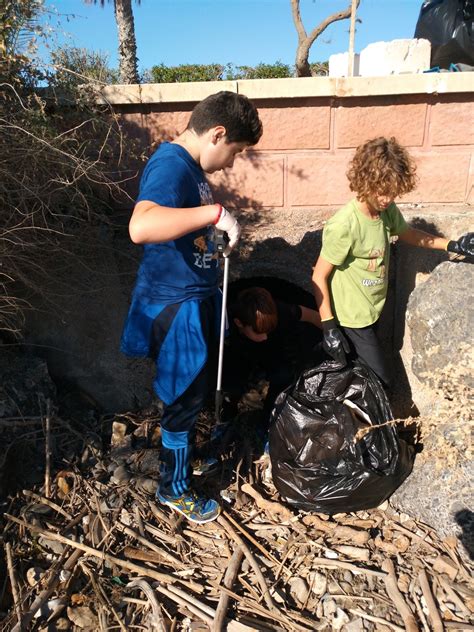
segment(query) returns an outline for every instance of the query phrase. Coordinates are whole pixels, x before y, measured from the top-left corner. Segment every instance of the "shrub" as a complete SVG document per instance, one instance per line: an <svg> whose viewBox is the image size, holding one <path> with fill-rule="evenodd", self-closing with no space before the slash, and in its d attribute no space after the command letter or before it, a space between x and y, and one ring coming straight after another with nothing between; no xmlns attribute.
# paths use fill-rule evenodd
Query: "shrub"
<svg viewBox="0 0 474 632"><path fill-rule="evenodd" d="M53 87L58 87L70 93L75 91L78 86L87 83L110 84L115 84L119 82L119 71L109 67L108 55L101 52L91 52L84 48L68 47L63 47L52 51L51 58L54 67L54 71L49 78L49 85Z"/></svg>
<svg viewBox="0 0 474 632"><path fill-rule="evenodd" d="M167 66L161 64L152 67L151 72L152 80L156 83L173 83L188 82L211 81L222 80L225 67L218 64L210 64L206 65L200 64L185 64L177 66Z"/></svg>
<svg viewBox="0 0 474 632"><path fill-rule="evenodd" d="M293 73L291 67L278 61L273 64L269 64L261 63L254 67L248 66L239 66L235 67L235 70L229 78L234 79L255 79L278 78L284 78L291 77Z"/></svg>

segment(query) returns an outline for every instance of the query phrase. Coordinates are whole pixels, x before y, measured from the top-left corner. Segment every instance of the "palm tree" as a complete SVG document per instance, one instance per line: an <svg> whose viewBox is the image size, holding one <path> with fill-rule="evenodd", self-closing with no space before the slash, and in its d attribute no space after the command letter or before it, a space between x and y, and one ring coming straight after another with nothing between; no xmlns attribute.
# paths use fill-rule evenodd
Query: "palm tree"
<svg viewBox="0 0 474 632"><path fill-rule="evenodd" d="M119 47L119 62L120 82L126 84L134 84L139 83L137 64L137 50L132 7L132 0L113 0L114 4L114 13L118 31ZM103 8L106 0L83 0L88 4L100 2L100 4ZM139 5L141 0L136 0Z"/></svg>
<svg viewBox="0 0 474 632"><path fill-rule="evenodd" d="M316 38L320 36L325 29L331 24L337 21L349 18L351 15L351 5L345 10L333 14L329 16L316 27L312 31L308 36L301 19L300 8L300 0L290 0L291 4L293 19L298 35L298 44L295 63L297 77L307 77L311 76L311 71L308 59L310 49ZM360 5L360 0L356 1L356 9Z"/></svg>

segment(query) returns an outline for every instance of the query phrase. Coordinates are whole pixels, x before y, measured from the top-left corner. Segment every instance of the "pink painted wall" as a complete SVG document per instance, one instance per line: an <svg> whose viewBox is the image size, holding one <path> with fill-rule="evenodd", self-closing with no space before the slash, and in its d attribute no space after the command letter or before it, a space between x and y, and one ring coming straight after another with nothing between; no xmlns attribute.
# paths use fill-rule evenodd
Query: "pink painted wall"
<svg viewBox="0 0 474 632"><path fill-rule="evenodd" d="M211 177L222 202L242 208L309 209L341 205L351 197L345 175L348 163L357 145L378 135L394 136L410 150L418 165L419 182L416 190L399 201L428 204L474 204L474 107L471 93L451 93L443 95L423 94L336 98L330 97L254 99L264 124L264 134L257 147L237 159L232 170ZM133 126L149 152L162 140L175 137L186 125L193 103L117 106L128 126Z"/></svg>

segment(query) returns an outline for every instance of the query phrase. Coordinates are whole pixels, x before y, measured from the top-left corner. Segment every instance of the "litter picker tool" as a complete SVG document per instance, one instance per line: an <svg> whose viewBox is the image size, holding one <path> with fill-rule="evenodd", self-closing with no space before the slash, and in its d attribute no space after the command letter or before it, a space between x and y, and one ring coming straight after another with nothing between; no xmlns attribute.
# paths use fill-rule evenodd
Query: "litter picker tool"
<svg viewBox="0 0 474 632"><path fill-rule="evenodd" d="M226 316L227 296L229 269L229 256L224 256L224 251L228 243L227 235L222 231L216 231L215 243L217 253L224 257L224 270L222 290L222 305L220 327L219 351L218 360L217 381L215 397L215 412L216 422L220 424L221 418L221 413L223 401L222 382L222 376L224 356L225 327L226 323Z"/></svg>

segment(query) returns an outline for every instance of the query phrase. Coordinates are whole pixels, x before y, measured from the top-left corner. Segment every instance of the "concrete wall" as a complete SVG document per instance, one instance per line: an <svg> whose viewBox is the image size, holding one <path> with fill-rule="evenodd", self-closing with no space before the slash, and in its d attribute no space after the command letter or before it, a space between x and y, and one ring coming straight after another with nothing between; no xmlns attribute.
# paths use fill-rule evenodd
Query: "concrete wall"
<svg viewBox="0 0 474 632"><path fill-rule="evenodd" d="M220 201L239 208L312 210L343 204L351 196L344 173L356 146L378 135L394 136L409 149L418 163L419 183L417 189L399 201L409 203L461 204L474 202L474 77L470 72L377 77L284 79L133 86L109 86L102 92L102 98L112 104L128 127L140 137L149 153L161 140L175 137L186 125L190 112L197 101L221 89L238 91L252 98L258 107L264 126L264 134L257 147L237 159L233 170L212 176Z"/></svg>

